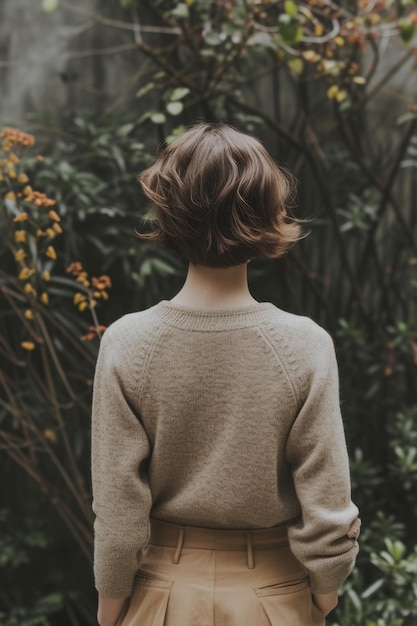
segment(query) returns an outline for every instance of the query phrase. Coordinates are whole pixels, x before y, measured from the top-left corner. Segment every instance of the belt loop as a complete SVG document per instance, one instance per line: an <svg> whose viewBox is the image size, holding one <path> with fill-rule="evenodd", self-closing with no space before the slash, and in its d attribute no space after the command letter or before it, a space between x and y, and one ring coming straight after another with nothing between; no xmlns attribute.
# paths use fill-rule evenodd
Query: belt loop
<svg viewBox="0 0 417 626"><path fill-rule="evenodd" d="M178 564L183 544L184 540L184 529L183 527L179 527L178 532L178 539L175 553L172 560L173 564Z"/></svg>
<svg viewBox="0 0 417 626"><path fill-rule="evenodd" d="M253 548L251 531L249 529L246 533L247 545L247 556L248 568L250 569L254 569L254 568Z"/></svg>

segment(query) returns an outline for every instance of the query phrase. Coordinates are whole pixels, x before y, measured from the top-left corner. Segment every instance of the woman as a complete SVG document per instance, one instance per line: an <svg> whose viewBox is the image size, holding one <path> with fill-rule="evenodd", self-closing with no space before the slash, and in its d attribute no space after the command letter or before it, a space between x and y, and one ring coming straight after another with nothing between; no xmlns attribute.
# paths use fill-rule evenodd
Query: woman
<svg viewBox="0 0 417 626"><path fill-rule="evenodd" d="M348 460L339 403L337 366L332 341L327 333L310 319L285 312L268 302L257 302L248 291L247 264L254 256L280 257L301 237L299 224L288 216L289 179L274 162L259 141L223 124L197 124L163 150L155 164L139 176L144 190L155 209L155 230L141 236L161 243L190 262L185 285L171 301L164 300L146 310L124 316L106 330L99 352L94 385L92 428L92 469L95 522L95 579L99 597L98 622L102 626L320 626L337 603L337 590L354 566L360 524L356 506L351 502Z"/></svg>

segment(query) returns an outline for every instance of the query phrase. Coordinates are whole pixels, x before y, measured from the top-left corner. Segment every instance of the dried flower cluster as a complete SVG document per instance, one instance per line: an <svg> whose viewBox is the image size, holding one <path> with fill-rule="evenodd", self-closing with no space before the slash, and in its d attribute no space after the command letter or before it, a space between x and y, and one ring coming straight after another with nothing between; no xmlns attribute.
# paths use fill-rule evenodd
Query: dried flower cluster
<svg viewBox="0 0 417 626"><path fill-rule="evenodd" d="M50 241L62 232L59 215L53 208L57 202L43 193L30 187L28 174L21 171L23 152L35 144L34 136L16 129L6 128L1 131L3 157L0 161L0 181L7 187L4 196L9 215L11 213L12 240L9 245L17 265L17 278L23 283L22 290L28 301L24 313L24 318L29 321L36 321L36 315L33 309L34 299L45 306L50 303L47 285L51 281L50 265L57 257L57 253ZM21 347L30 352L36 348L34 341L21 341Z"/></svg>
<svg viewBox="0 0 417 626"><path fill-rule="evenodd" d="M82 312L88 309L91 311L95 325L89 327L89 332L80 338L84 341L92 339L96 337L100 337L106 327L99 324L95 314L95 308L99 300L108 300L108 294L107 290L112 287L110 277L106 275L95 277L89 277L88 272L86 272L80 262L73 262L66 270L67 273L75 277L77 283L78 283L85 289L75 293L73 301L78 310Z"/></svg>
<svg viewBox="0 0 417 626"><path fill-rule="evenodd" d="M36 302L46 306L50 303L47 286L51 279L50 269L57 258L57 253L52 241L63 232L60 214L55 210L56 200L49 198L46 194L32 188L27 174L21 170L24 151L35 144L34 136L13 128L5 128L0 133L3 142L1 146L3 153L0 157L0 182L5 188L4 198L6 211L10 216L10 223L12 234L9 246L17 266L17 278L22 284L21 290L28 301L21 317L36 325L38 308L33 306ZM99 300L108 300L108 290L111 286L111 279L105 275L90 278L80 262L70 264L66 271L73 276L82 289L74 295L74 302L79 311L90 310L94 323L81 339L84 341L99 337L106 328L99 324L95 312L95 308ZM21 347L27 351L35 350L36 344L32 339L34 332L31 339L20 342ZM43 156L37 155L37 161L43 161Z"/></svg>
<svg viewBox="0 0 417 626"><path fill-rule="evenodd" d="M17 129L9 128L4 128L0 133L0 138L3 138L2 150L5 153L9 152L15 145L20 146L23 148L32 147L35 143L35 137L32 135L21 131Z"/></svg>

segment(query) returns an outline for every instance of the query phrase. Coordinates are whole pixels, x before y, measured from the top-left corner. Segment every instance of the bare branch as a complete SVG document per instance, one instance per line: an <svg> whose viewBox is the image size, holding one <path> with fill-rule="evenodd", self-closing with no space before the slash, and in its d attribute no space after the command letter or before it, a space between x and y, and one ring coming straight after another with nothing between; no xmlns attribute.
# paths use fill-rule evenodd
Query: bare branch
<svg viewBox="0 0 417 626"><path fill-rule="evenodd" d="M132 31L137 31L137 25L104 17L94 12L85 10L65 2L61 4L62 9L70 13L86 17L97 23L114 28ZM143 32L158 34L181 34L181 30L177 27L152 26L150 25L141 25L140 30Z"/></svg>

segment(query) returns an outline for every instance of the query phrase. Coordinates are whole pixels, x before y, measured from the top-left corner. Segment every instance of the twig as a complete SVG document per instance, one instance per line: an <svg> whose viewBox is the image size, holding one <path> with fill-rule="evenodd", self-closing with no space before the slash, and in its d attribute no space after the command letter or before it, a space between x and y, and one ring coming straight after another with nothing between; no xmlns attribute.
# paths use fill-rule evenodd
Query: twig
<svg viewBox="0 0 417 626"><path fill-rule="evenodd" d="M104 17L99 14L92 11L87 11L76 6L71 5L66 2L62 2L61 7L63 10L73 14L80 15L90 19L97 23L114 28L132 31L136 31L136 25L131 23ZM141 25L141 31L156 34L181 34L181 30L177 27L170 27L146 25Z"/></svg>
<svg viewBox="0 0 417 626"><path fill-rule="evenodd" d="M134 38L136 45L141 45L143 41L142 35L141 32L141 26L139 18L139 16L136 5L132 4L132 14L134 26Z"/></svg>
<svg viewBox="0 0 417 626"><path fill-rule="evenodd" d="M373 88L373 89L366 93L360 103L362 106L376 95L382 88L396 73L406 61L412 57L415 53L417 49L416 47L410 47L406 52L390 69L382 78Z"/></svg>
<svg viewBox="0 0 417 626"><path fill-rule="evenodd" d="M339 34L340 30L340 23L336 20L332 18L332 30L328 34L321 36L302 36L301 41L309 43L325 43L333 39Z"/></svg>

